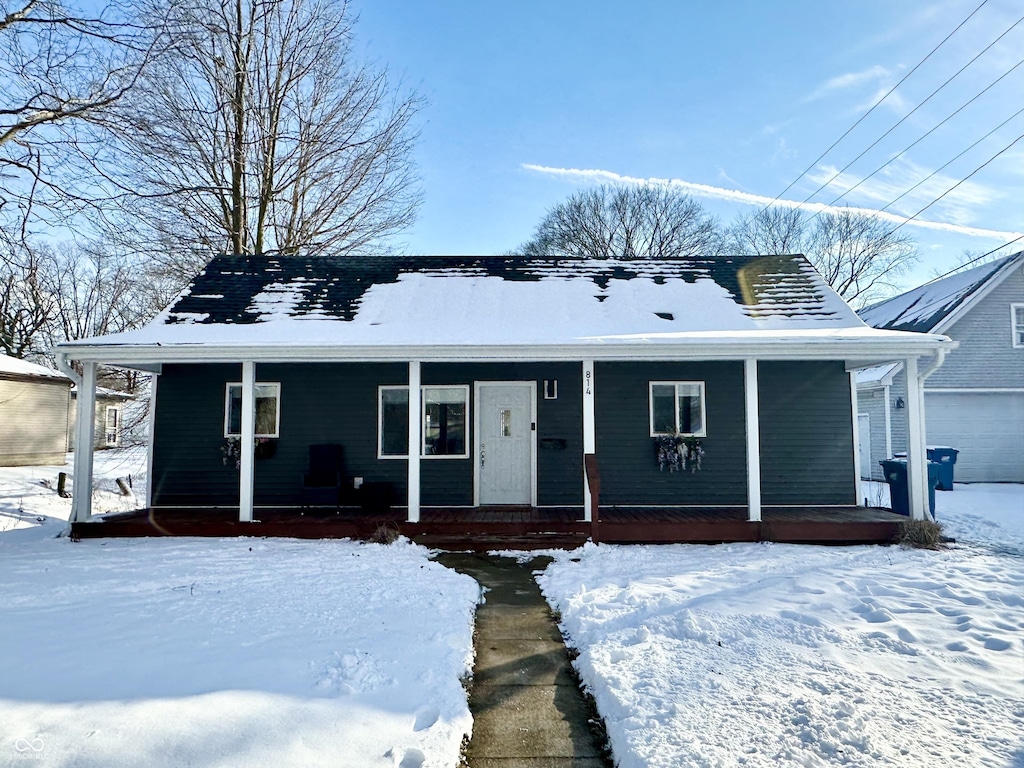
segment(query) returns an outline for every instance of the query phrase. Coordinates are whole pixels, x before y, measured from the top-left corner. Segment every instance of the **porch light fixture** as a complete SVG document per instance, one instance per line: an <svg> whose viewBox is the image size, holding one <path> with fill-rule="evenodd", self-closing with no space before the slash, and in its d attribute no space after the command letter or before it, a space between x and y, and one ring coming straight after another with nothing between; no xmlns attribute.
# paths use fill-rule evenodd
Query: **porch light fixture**
<svg viewBox="0 0 1024 768"><path fill-rule="evenodd" d="M544 400L557 400L557 380L544 380L543 384Z"/></svg>
<svg viewBox="0 0 1024 768"><path fill-rule="evenodd" d="M905 405L905 400L901 397L897 397L894 403L894 409L899 410L904 409Z"/></svg>

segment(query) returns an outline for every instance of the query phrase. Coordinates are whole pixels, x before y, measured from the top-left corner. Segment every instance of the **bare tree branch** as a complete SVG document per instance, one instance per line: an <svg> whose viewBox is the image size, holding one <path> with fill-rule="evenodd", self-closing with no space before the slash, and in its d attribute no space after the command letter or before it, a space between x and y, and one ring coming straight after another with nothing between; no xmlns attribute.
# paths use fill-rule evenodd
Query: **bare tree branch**
<svg viewBox="0 0 1024 768"><path fill-rule="evenodd" d="M415 94L403 94L384 70L355 60L352 50L352 20L346 4L337 0L204 0L169 10L176 36L173 46L143 74L139 87L107 114L115 115L117 143L106 153L114 186L132 194L114 230L131 234L125 244L156 259L164 273L184 282L214 252L307 254L368 252L412 222L420 197L411 152L417 136L413 124L422 102ZM150 0L152 14L167 13L166 0Z"/></svg>

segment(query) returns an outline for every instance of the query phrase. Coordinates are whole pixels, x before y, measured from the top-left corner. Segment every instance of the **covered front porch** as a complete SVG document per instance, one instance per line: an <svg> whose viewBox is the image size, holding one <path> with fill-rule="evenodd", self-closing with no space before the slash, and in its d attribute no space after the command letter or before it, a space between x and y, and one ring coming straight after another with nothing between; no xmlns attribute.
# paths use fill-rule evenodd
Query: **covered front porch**
<svg viewBox="0 0 1024 768"><path fill-rule="evenodd" d="M258 526L239 521L238 507L186 508L151 508L93 518L89 523L72 523L72 537L78 539L109 537L168 536L275 536L301 538L374 538L390 530L426 546L458 550L531 549L580 546L589 539L607 543L710 543L771 541L780 543L849 544L882 544L891 542L905 517L885 509L852 506L836 507L763 507L761 521L749 521L746 507L711 507L689 508L636 507L600 509L597 522L581 520L578 507L423 508L418 522L410 522L404 508L372 513L354 509L328 510L255 508Z"/></svg>

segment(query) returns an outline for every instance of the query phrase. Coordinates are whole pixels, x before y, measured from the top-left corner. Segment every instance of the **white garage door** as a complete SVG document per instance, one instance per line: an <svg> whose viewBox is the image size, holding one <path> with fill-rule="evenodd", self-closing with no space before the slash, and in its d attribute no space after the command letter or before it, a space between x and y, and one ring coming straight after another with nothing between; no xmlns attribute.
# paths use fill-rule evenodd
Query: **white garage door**
<svg viewBox="0 0 1024 768"><path fill-rule="evenodd" d="M960 451L955 468L955 481L974 482L1024 482L1024 393L926 393L926 424L928 444L950 446Z"/></svg>

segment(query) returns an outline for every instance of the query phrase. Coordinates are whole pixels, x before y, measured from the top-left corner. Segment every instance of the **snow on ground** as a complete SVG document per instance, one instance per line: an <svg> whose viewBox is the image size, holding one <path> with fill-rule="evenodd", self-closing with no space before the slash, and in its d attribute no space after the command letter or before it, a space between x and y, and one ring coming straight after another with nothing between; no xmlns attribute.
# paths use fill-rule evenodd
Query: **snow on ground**
<svg viewBox="0 0 1024 768"><path fill-rule="evenodd" d="M69 478L66 489L69 494L73 485L73 453L67 453L66 465L53 466L0 467L0 534L18 529L48 527L47 532L41 535L55 535L64 528L71 512L71 498L60 498L56 492L59 472L66 472ZM145 506L147 457L145 445L127 448L94 452L94 476L93 513L100 514L130 510ZM129 496L122 495L116 483L117 477L131 483Z"/></svg>
<svg viewBox="0 0 1024 768"><path fill-rule="evenodd" d="M39 764L80 768L128 766L332 766L410 768L454 765L472 721L460 680L472 670L472 618L481 591L475 581L430 561L427 549L401 542L388 547L344 541L300 541L285 539L137 539L73 541L59 537L70 505L38 483L61 468L3 468L0 472L0 511L10 527L0 540L0 766ZM123 452L97 453L97 469L105 488L128 473Z"/></svg>
<svg viewBox="0 0 1024 768"><path fill-rule="evenodd" d="M560 556L539 578L544 594L561 614L563 631L580 653L576 665L606 721L616 760L621 768L644 766L975 766L1024 767L1024 485L957 485L955 492L938 492L938 516L959 544L940 553L871 546L832 548L788 545L650 546L589 546Z"/></svg>

